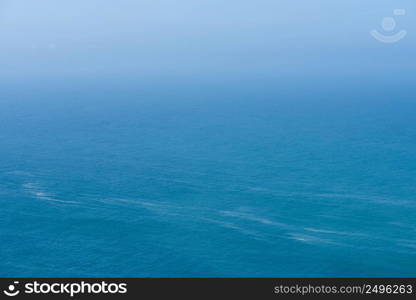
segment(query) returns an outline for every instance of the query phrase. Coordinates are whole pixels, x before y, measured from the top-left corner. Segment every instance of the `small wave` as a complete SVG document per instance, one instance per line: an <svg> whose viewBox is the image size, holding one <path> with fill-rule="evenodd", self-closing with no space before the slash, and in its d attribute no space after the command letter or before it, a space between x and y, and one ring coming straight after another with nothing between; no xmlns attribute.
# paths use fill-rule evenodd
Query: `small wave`
<svg viewBox="0 0 416 300"><path fill-rule="evenodd" d="M408 224L396 221L394 222L389 222L388 224L399 227L407 229L407 230L416 231L416 227Z"/></svg>
<svg viewBox="0 0 416 300"><path fill-rule="evenodd" d="M413 250L416 250L416 243L412 242L407 242L409 243L404 242L406 243L399 243L398 245L402 247L409 248Z"/></svg>

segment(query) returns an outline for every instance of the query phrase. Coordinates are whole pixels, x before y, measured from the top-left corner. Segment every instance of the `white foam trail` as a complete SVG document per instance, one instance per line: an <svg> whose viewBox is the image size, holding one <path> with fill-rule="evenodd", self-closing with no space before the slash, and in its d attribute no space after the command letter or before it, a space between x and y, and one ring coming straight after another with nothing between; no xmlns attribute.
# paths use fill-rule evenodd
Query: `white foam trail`
<svg viewBox="0 0 416 300"><path fill-rule="evenodd" d="M16 170L12 171L9 171L4 174L8 174L11 175L24 176L28 177L32 176L32 174L28 172L24 171Z"/></svg>
<svg viewBox="0 0 416 300"><path fill-rule="evenodd" d="M306 231L318 233L329 234L339 235L352 236L368 236L366 235L361 233L349 232L335 231L322 229L318 229L309 227L304 228L305 232Z"/></svg>
<svg viewBox="0 0 416 300"><path fill-rule="evenodd" d="M61 200L56 198L52 195L42 190L39 184L33 183L26 183L22 185L25 190L31 195L35 198L39 200L55 202L64 203L69 204L76 203L78 202L72 201Z"/></svg>
<svg viewBox="0 0 416 300"><path fill-rule="evenodd" d="M415 206L415 203L413 201L398 199L386 199L385 197L381 196L372 196L366 195L352 194L330 193L320 193L322 194L317 194L318 197L329 198L337 198L350 199L362 201L366 201L379 204L383 204L399 206Z"/></svg>
<svg viewBox="0 0 416 300"><path fill-rule="evenodd" d="M324 239L320 238L310 235L303 234L299 233L289 233L288 235L290 239L306 243L311 243L316 244L329 243L333 244L333 242L327 239Z"/></svg>
<svg viewBox="0 0 416 300"><path fill-rule="evenodd" d="M227 228L232 229L241 233L247 235L251 236L256 239L260 239L260 234L254 231L243 228L234 224L235 223L227 222L223 221L209 218L199 218L202 220L219 225L219 226Z"/></svg>
<svg viewBox="0 0 416 300"><path fill-rule="evenodd" d="M278 227L287 228L292 227L288 225L283 223L274 221L266 218L257 216L252 214L235 211L219 211L220 214L224 216L234 217L256 222L266 225L276 226Z"/></svg>

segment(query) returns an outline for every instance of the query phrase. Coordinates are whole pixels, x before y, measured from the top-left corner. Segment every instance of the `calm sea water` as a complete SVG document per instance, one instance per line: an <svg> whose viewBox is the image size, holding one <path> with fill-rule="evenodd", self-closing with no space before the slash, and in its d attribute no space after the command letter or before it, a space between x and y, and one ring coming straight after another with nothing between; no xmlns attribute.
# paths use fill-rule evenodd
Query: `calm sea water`
<svg viewBox="0 0 416 300"><path fill-rule="evenodd" d="M234 84L233 88L222 86L170 85L141 88L111 88L104 85L85 88L44 86L23 91L3 90L0 105L0 276L184 276L188 277L271 276L413 276L416 268L416 105L411 97L413 91L392 88L389 93L376 87L333 88L326 86L277 88Z"/></svg>

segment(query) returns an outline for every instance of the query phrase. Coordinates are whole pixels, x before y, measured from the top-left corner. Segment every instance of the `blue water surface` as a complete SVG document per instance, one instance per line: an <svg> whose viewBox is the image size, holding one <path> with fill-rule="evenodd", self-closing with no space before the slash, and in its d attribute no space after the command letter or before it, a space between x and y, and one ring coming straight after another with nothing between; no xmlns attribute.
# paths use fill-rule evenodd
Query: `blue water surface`
<svg viewBox="0 0 416 300"><path fill-rule="evenodd" d="M213 84L182 81L154 86L106 86L102 83L86 87L37 86L25 91L10 88L3 90L5 97L1 105L0 190L0 276L46 276L245 277L284 276L412 276L416 266L416 214L415 189L416 167L416 105L412 100L413 90L356 86L330 87L324 84L304 82L301 90L296 84L261 86L257 83Z"/></svg>

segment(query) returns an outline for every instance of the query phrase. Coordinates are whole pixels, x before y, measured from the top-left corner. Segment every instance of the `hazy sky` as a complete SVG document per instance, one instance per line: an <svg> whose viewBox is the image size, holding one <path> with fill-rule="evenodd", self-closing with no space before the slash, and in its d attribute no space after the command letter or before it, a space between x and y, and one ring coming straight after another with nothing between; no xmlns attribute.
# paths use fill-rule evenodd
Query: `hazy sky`
<svg viewBox="0 0 416 300"><path fill-rule="evenodd" d="M215 77L251 74L286 74L296 76L312 76L316 74L353 74L360 69L365 73L391 72L395 74L407 74L415 71L416 28L415 14L416 2L412 0L381 0L373 1L351 0L340 1L328 0L226 0L184 0L180 1L166 0L75 0L67 1L45 0L0 0L0 36L2 44L0 55L0 77L4 80L31 80L35 78L61 78L113 76L131 77L174 76L202 76ZM373 28L382 31L380 23L384 17L392 17L395 8L406 8L406 16L396 16L397 30L405 29L409 32L405 39L395 44L385 44L377 41L368 34Z"/></svg>

